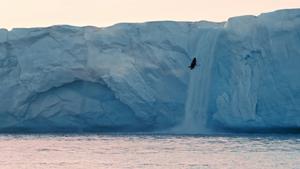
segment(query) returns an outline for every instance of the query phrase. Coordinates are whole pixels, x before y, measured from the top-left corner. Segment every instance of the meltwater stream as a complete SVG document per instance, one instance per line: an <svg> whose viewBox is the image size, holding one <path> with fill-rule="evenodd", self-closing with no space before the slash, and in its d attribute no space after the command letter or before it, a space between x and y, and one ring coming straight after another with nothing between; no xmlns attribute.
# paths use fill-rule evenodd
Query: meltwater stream
<svg viewBox="0 0 300 169"><path fill-rule="evenodd" d="M208 32L199 35L198 39L200 40L195 44L196 46L193 51L199 60L195 69L191 70L190 75L188 86L187 97L185 105L185 115L184 119L183 124L178 127L178 132L189 133L208 133L207 120L208 122L208 104L210 96L210 88L211 76L214 59L214 54L215 48L220 31L219 29L213 29ZM212 41L209 43L203 43L203 41L208 41L209 38Z"/></svg>
<svg viewBox="0 0 300 169"><path fill-rule="evenodd" d="M0 136L0 169L7 169L15 168L24 169L33 169L38 168L48 169L52 168L93 169L153 169L157 168L162 169L238 169L252 169L256 168L271 169L275 168L280 169L295 169L300 167L300 137L296 135L260 135L252 136L248 135L238 136L190 136L178 135L174 136L170 135L117 135L112 135L40 135L4 135Z"/></svg>

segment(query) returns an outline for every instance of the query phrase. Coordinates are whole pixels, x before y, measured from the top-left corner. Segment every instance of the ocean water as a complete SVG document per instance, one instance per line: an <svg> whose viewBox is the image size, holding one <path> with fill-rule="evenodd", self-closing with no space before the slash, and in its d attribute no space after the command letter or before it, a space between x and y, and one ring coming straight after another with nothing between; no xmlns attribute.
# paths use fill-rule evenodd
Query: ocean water
<svg viewBox="0 0 300 169"><path fill-rule="evenodd" d="M114 134L110 135L0 135L0 169L50 169L54 168L79 169L152 169L158 168L165 169L267 169L300 169L300 135L268 135L208 136L194 135L190 136L178 135L146 135L142 134L132 135L121 135Z"/></svg>

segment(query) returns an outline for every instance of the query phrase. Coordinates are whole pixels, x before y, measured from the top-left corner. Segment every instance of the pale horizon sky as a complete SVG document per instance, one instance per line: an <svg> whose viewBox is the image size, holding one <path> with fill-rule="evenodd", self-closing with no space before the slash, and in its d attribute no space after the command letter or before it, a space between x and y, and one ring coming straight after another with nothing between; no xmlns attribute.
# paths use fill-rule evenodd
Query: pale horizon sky
<svg viewBox="0 0 300 169"><path fill-rule="evenodd" d="M196 21L205 20L218 22L225 21L230 17L244 15L258 15L261 13L269 12L280 9L300 8L300 0L83 0L0 0L1 4L0 9L0 28L5 28L10 29L16 27L43 27L53 25L65 24L79 26L91 25L100 27L109 26L121 22L140 22L165 20L184 21Z"/></svg>

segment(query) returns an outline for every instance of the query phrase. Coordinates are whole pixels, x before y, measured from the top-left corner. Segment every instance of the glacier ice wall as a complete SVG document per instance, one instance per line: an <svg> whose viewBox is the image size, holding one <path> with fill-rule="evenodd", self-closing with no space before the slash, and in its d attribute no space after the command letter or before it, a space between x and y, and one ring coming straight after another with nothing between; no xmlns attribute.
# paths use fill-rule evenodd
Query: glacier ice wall
<svg viewBox="0 0 300 169"><path fill-rule="evenodd" d="M210 132L219 130L248 131L300 129L300 28L300 9L292 10L284 10L253 16L234 17L223 23L202 22L152 22L136 24L118 24L107 28L62 26L55 26L44 28L14 29L10 31L0 28L0 132L27 131L31 132L82 131L148 131L165 130L171 128L169 132ZM199 65L195 70L190 71L187 66L194 55L198 59Z"/></svg>
<svg viewBox="0 0 300 169"><path fill-rule="evenodd" d="M263 129L282 128L299 128L300 99L299 95L300 89L300 81L299 76L300 70L298 66L300 62L300 34L299 30L300 24L300 10L292 10L290 11L280 11L273 13L263 14L258 17L248 16L230 19L225 27L226 33L221 35L221 40L218 45L221 49L226 44L231 44L230 49L220 50L216 50L215 56L217 61L214 65L215 76L213 87L218 94L213 96L216 101L216 110L212 119L219 121L223 126L240 129L243 128L259 128ZM225 63L227 66L220 65Z"/></svg>

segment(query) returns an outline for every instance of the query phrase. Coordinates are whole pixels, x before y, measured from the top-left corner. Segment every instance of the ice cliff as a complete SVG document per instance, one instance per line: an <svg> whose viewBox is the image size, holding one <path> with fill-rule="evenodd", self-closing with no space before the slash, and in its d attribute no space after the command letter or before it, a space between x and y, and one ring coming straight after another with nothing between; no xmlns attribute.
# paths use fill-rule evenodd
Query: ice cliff
<svg viewBox="0 0 300 169"><path fill-rule="evenodd" d="M0 28L0 132L32 132L139 131L165 131L186 133L195 132L210 132L223 130L232 131L251 131L300 130L300 9L291 9L262 14L258 16L246 16L234 17L223 23L205 22L153 22L134 24L124 23L105 28L89 27L55 26L44 28L14 29L10 31ZM194 56L198 58L199 66L191 71L187 67Z"/></svg>

